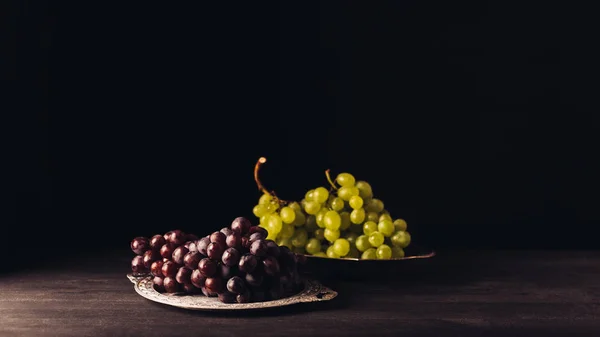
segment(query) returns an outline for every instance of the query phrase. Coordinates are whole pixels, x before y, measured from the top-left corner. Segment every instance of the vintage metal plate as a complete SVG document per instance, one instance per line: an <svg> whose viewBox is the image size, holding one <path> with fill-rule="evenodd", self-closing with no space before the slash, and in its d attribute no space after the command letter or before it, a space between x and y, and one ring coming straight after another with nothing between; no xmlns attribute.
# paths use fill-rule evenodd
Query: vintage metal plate
<svg viewBox="0 0 600 337"><path fill-rule="evenodd" d="M129 273L127 276L134 285L134 289L138 294L147 299L156 302L181 308L193 310L214 311L248 310L278 307L301 303L328 301L339 295L334 291L314 280L304 279L304 289L295 295L277 300L261 302L245 303L223 303L214 297L207 297L201 294L197 295L189 295L180 293L168 294L160 293L153 288L152 276L135 276Z"/></svg>

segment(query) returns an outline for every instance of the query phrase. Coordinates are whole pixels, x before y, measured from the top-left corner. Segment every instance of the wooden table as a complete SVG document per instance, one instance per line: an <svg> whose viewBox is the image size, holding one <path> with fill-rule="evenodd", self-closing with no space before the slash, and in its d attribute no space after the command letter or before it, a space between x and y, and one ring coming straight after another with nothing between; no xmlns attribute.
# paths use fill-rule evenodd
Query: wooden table
<svg viewBox="0 0 600 337"><path fill-rule="evenodd" d="M0 336L236 336L387 336L600 336L600 252L570 252L516 251L438 252L437 256L415 268L399 263L376 280L366 281L322 280L325 284L339 292L339 297L329 302L303 304L259 312L222 314L188 311L150 302L136 294L126 276L131 256L129 252L116 252L99 256L77 258L45 268L0 275Z"/></svg>

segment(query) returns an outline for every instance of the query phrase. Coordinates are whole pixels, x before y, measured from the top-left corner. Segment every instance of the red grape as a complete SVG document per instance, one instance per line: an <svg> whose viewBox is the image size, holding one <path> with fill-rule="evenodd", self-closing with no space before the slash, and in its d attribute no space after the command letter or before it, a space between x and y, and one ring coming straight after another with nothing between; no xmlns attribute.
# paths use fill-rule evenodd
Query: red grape
<svg viewBox="0 0 600 337"><path fill-rule="evenodd" d="M184 292L190 294L195 294L200 292L200 289L192 284L186 283L182 285L182 287Z"/></svg>
<svg viewBox="0 0 600 337"><path fill-rule="evenodd" d="M249 273L253 272L258 262L255 256L248 254L244 255L240 259L238 266L240 271L244 272Z"/></svg>
<svg viewBox="0 0 600 337"><path fill-rule="evenodd" d="M143 261L144 265L146 268L150 268L153 262L157 261L157 260L161 259L161 257L160 255L157 251L153 250L148 250L144 253L143 257Z"/></svg>
<svg viewBox="0 0 600 337"><path fill-rule="evenodd" d="M239 262L240 258L240 254L239 251L234 248L228 248L223 252L222 256L222 260L223 264L224 264L231 267L232 266L236 266Z"/></svg>
<svg viewBox="0 0 600 337"><path fill-rule="evenodd" d="M247 273L245 277L246 282L250 285L253 286L257 287L261 285L263 281L263 277L261 274L257 273Z"/></svg>
<svg viewBox="0 0 600 337"><path fill-rule="evenodd" d="M132 259L131 264L131 268L133 272L133 273L138 274L144 273L148 271L144 264L143 258L141 255L137 255Z"/></svg>
<svg viewBox="0 0 600 337"><path fill-rule="evenodd" d="M159 292L163 292L165 291L163 283L163 278L158 276L153 277L153 281L154 289Z"/></svg>
<svg viewBox="0 0 600 337"><path fill-rule="evenodd" d="M172 256L175 246L170 243L165 243L160 249L160 255L164 258L170 259Z"/></svg>
<svg viewBox="0 0 600 337"><path fill-rule="evenodd" d="M163 236L164 235L157 234L152 237L149 242L150 246L150 248L154 250L159 251L162 246L166 243L166 241Z"/></svg>
<svg viewBox="0 0 600 337"><path fill-rule="evenodd" d="M211 259L218 261L220 260L222 255L224 251L224 244L222 244L218 242L212 242L208 245L207 250L207 256Z"/></svg>
<svg viewBox="0 0 600 337"><path fill-rule="evenodd" d="M199 263L202 258L201 254L197 252L189 251L184 257L183 262L185 266L192 270L197 268Z"/></svg>
<svg viewBox="0 0 600 337"><path fill-rule="evenodd" d="M235 248L239 248L241 245L241 237L240 235L236 233L231 233L233 234L228 235L226 239L226 243L227 247Z"/></svg>
<svg viewBox="0 0 600 337"><path fill-rule="evenodd" d="M213 243L217 242L223 245L224 247L226 244L226 235L223 233L219 231L215 232L210 235L210 242Z"/></svg>
<svg viewBox="0 0 600 337"><path fill-rule="evenodd" d="M184 261L184 257L189 251L188 249L183 246L179 246L173 251L172 256L172 260L176 263L182 265L183 265Z"/></svg>
<svg viewBox="0 0 600 337"><path fill-rule="evenodd" d="M191 283L191 278L192 270L185 267L180 267L175 277L176 281L181 284L187 284Z"/></svg>
<svg viewBox="0 0 600 337"><path fill-rule="evenodd" d="M161 260L156 260L158 261L154 261L151 265L150 272L151 270L152 275L160 277L164 276L162 273L163 261Z"/></svg>
<svg viewBox="0 0 600 337"><path fill-rule="evenodd" d="M223 264L220 264L218 267L218 273L220 276L222 278L226 280L235 275L235 271L236 272L234 268Z"/></svg>
<svg viewBox="0 0 600 337"><path fill-rule="evenodd" d="M222 233L226 236L228 236L232 233L234 232L229 228L227 227L223 227L220 231Z"/></svg>
<svg viewBox="0 0 600 337"><path fill-rule="evenodd" d="M137 255L141 255L150 247L148 239L144 237L136 237L131 241L130 246L131 250Z"/></svg>
<svg viewBox="0 0 600 337"><path fill-rule="evenodd" d="M199 269L194 269L190 278L191 283L197 287L200 288L204 287L205 282L206 278L200 271Z"/></svg>
<svg viewBox="0 0 600 337"><path fill-rule="evenodd" d="M213 292L209 290L204 286L200 288L203 294L208 297L213 297L217 296L217 293Z"/></svg>
<svg viewBox="0 0 600 337"><path fill-rule="evenodd" d="M207 278L205 282L205 286L208 291L215 293L220 293L223 288L223 280L220 278Z"/></svg>
<svg viewBox="0 0 600 337"><path fill-rule="evenodd" d="M219 293L218 296L219 301L223 303L235 303L236 301L236 295L231 293L227 291L221 293Z"/></svg>
<svg viewBox="0 0 600 337"><path fill-rule="evenodd" d="M244 280L238 276L234 276L228 280L226 286L228 291L232 293L237 294L243 293L246 289L245 287Z"/></svg>
<svg viewBox="0 0 600 337"><path fill-rule="evenodd" d="M180 266L175 263L172 261L166 261L168 262L164 262L162 268L162 272L163 276L168 277L175 277L178 270Z"/></svg>
<svg viewBox="0 0 600 337"><path fill-rule="evenodd" d="M251 222L247 219L243 217L238 217L233 220L233 221L230 226L232 230L233 231L241 235L243 235L247 233L251 226Z"/></svg>
<svg viewBox="0 0 600 337"><path fill-rule="evenodd" d="M217 263L214 261L207 258L203 258L198 264L198 268L202 274L206 277L212 277L215 273L217 269Z"/></svg>
<svg viewBox="0 0 600 337"><path fill-rule="evenodd" d="M244 292L237 295L236 298L237 303L249 303L251 300L251 295L249 291L247 290L244 291Z"/></svg>
<svg viewBox="0 0 600 337"><path fill-rule="evenodd" d="M266 237L267 236L262 233L258 232L255 232L249 236L249 241L252 242L258 240L264 240Z"/></svg>
<svg viewBox="0 0 600 337"><path fill-rule="evenodd" d="M180 230L174 230L165 235L165 239L170 243L176 246L178 246L183 245L186 241L186 235Z"/></svg>
<svg viewBox="0 0 600 337"><path fill-rule="evenodd" d="M179 289L179 285L175 279L174 277L165 277L163 280L163 285L165 289L166 292L170 293L174 293L178 291Z"/></svg>
<svg viewBox="0 0 600 337"><path fill-rule="evenodd" d="M196 241L196 247L199 253L200 253L205 256L207 256L207 248L210 243L210 239L205 237Z"/></svg>
<svg viewBox="0 0 600 337"><path fill-rule="evenodd" d="M280 269L279 263L278 262L276 258L272 256L267 256L263 259L262 263L263 265L263 269L266 274L271 276L275 276L279 275Z"/></svg>
<svg viewBox="0 0 600 337"><path fill-rule="evenodd" d="M241 247L245 249L249 249L251 243L248 237L245 236L241 238Z"/></svg>
<svg viewBox="0 0 600 337"><path fill-rule="evenodd" d="M261 257L267 254L267 247L264 241L259 239L260 240L253 241L250 246L250 253L258 257Z"/></svg>

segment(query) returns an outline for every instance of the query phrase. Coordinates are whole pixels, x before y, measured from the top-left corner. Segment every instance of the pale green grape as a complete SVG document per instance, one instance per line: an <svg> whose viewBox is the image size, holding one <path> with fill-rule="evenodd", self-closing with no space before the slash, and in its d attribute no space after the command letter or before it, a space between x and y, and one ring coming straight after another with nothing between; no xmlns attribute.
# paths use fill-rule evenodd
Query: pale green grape
<svg viewBox="0 0 600 337"><path fill-rule="evenodd" d="M294 252L296 254L300 254L304 255L306 252L303 246L301 247L294 247L292 248L292 252Z"/></svg>
<svg viewBox="0 0 600 337"><path fill-rule="evenodd" d="M275 232L268 231L268 228L267 230L268 234L266 238L266 239L275 241L278 236L278 233L273 233Z"/></svg>
<svg viewBox="0 0 600 337"><path fill-rule="evenodd" d="M369 183L368 183L364 181L358 181L355 186L359 189L359 193L360 197L364 199L371 198L373 197L372 189Z"/></svg>
<svg viewBox="0 0 600 337"><path fill-rule="evenodd" d="M272 200L273 199L271 195L266 193L264 193L259 199L259 204L269 204Z"/></svg>
<svg viewBox="0 0 600 337"><path fill-rule="evenodd" d="M344 187L347 186L354 186L355 182L355 180L354 176L348 173L340 173L336 178L336 182L340 185Z"/></svg>
<svg viewBox="0 0 600 337"><path fill-rule="evenodd" d="M365 207L367 211L372 212L376 212L378 213L383 211L384 209L384 204L381 200L374 198L367 203Z"/></svg>
<svg viewBox="0 0 600 337"><path fill-rule="evenodd" d="M406 231L407 227L407 223L405 220L401 219L396 219L393 223L395 227L395 231Z"/></svg>
<svg viewBox="0 0 600 337"><path fill-rule="evenodd" d="M350 248L350 244L347 240L342 238L339 238L334 241L332 246L333 248L334 253L338 254L337 255L342 257L347 255L349 252Z"/></svg>
<svg viewBox="0 0 600 337"><path fill-rule="evenodd" d="M324 216L328 211L327 209L323 208L322 208L317 212L316 217L316 221L317 225L321 228L325 228Z"/></svg>
<svg viewBox="0 0 600 337"><path fill-rule="evenodd" d="M392 251L390 247L384 243L377 248L376 253L377 259L386 260L387 260L391 259L392 255Z"/></svg>
<svg viewBox="0 0 600 337"><path fill-rule="evenodd" d="M316 220L315 216L311 215L310 214L307 218L306 216L306 220L304 228L309 232L314 232L319 228L317 224L316 225Z"/></svg>
<svg viewBox="0 0 600 337"><path fill-rule="evenodd" d="M314 255L317 253L321 251L321 241L315 238L311 238L306 244L305 249L309 254Z"/></svg>
<svg viewBox="0 0 600 337"><path fill-rule="evenodd" d="M305 207L304 209L307 214L314 215L321 209L321 205L315 201L308 201L305 203Z"/></svg>
<svg viewBox="0 0 600 337"><path fill-rule="evenodd" d="M285 238L278 238L276 241L276 243L280 246L285 246L292 250L293 246L293 244L292 246L291 241L289 238L283 239Z"/></svg>
<svg viewBox="0 0 600 337"><path fill-rule="evenodd" d="M349 231L352 233L359 234L357 235L363 234L363 225L359 224L351 224L350 228L349 226Z"/></svg>
<svg viewBox="0 0 600 337"><path fill-rule="evenodd" d="M395 233L394 233L391 238L392 245L402 248L406 248L410 243L411 241L411 236L408 232L404 231L399 231Z"/></svg>
<svg viewBox="0 0 600 337"><path fill-rule="evenodd" d="M253 214L258 218L262 217L263 215L268 214L268 211L266 205L262 204L260 204L253 207Z"/></svg>
<svg viewBox="0 0 600 337"><path fill-rule="evenodd" d="M291 239L292 245L296 247L304 247L306 244L308 240L308 234L306 230L304 229L297 229Z"/></svg>
<svg viewBox="0 0 600 337"><path fill-rule="evenodd" d="M360 209L356 209L351 212L350 217L351 222L355 224L361 224L365 220L366 212L365 214L365 209L361 208Z"/></svg>
<svg viewBox="0 0 600 337"><path fill-rule="evenodd" d="M349 232L344 235L344 238L352 245L354 245L357 237L358 237L358 235L357 233Z"/></svg>
<svg viewBox="0 0 600 337"><path fill-rule="evenodd" d="M332 242L333 242L338 239L340 235L340 231L338 230L331 230L326 228L324 232L324 236L327 241Z"/></svg>
<svg viewBox="0 0 600 337"><path fill-rule="evenodd" d="M326 249L326 253L327 257L332 258L339 258L340 256L335 253L333 249L333 245L331 245Z"/></svg>
<svg viewBox="0 0 600 337"><path fill-rule="evenodd" d="M358 209L362 208L363 204L363 199L359 196L357 196L355 195L351 197L349 201L349 206L350 204L351 208L355 210Z"/></svg>
<svg viewBox="0 0 600 337"><path fill-rule="evenodd" d="M395 228L391 220L385 219L378 223L378 231L384 235L386 237L390 237L394 232Z"/></svg>
<svg viewBox="0 0 600 337"><path fill-rule="evenodd" d="M294 210L295 214L295 218L292 224L297 227L303 226L306 222L306 217L302 211L300 211Z"/></svg>
<svg viewBox="0 0 600 337"><path fill-rule="evenodd" d="M278 203L272 202L271 203L267 204L267 209L268 213L274 213L279 207Z"/></svg>
<svg viewBox="0 0 600 337"><path fill-rule="evenodd" d="M369 242L373 247L377 247L381 246L384 242L385 238L383 234L377 231L373 232L369 235Z"/></svg>
<svg viewBox="0 0 600 337"><path fill-rule="evenodd" d="M372 221L376 223L380 222L379 221L379 214L376 212L368 212L366 217L367 221Z"/></svg>
<svg viewBox="0 0 600 337"><path fill-rule="evenodd" d="M329 197L329 191L323 187L317 187L313 192L312 196L313 200L321 204L326 202Z"/></svg>
<svg viewBox="0 0 600 337"><path fill-rule="evenodd" d="M306 205L307 200L306 199L302 199L300 202L301 210L304 210Z"/></svg>
<svg viewBox="0 0 600 337"><path fill-rule="evenodd" d="M267 224L269 219L271 215L269 212L268 214L266 214L260 217L260 223L264 224L265 225Z"/></svg>
<svg viewBox="0 0 600 337"><path fill-rule="evenodd" d="M350 213L346 212L343 212L339 213L341 221L340 228L338 229L342 230L345 230L349 228L352 223L350 219Z"/></svg>
<svg viewBox="0 0 600 337"><path fill-rule="evenodd" d="M295 228L293 225L289 224L283 224L278 236L281 238L287 239L292 237L293 236L295 232Z"/></svg>
<svg viewBox="0 0 600 337"><path fill-rule="evenodd" d="M272 232L278 233L281 231L282 227L282 221L280 217L277 213L273 213L275 214L270 214L266 224L269 231L274 231Z"/></svg>
<svg viewBox="0 0 600 337"><path fill-rule="evenodd" d="M303 198L307 201L314 201L313 197L314 199L313 192L314 194L314 189L310 189L312 190L307 191L305 195L305 198Z"/></svg>
<svg viewBox="0 0 600 337"><path fill-rule="evenodd" d="M302 209L301 205L297 202L293 201L295 202L292 202L287 206L293 209L295 211L302 211Z"/></svg>
<svg viewBox="0 0 600 337"><path fill-rule="evenodd" d="M359 192L357 188L353 186L343 186L338 189L338 197L345 201L349 201L350 200L352 196L358 196Z"/></svg>
<svg viewBox="0 0 600 337"><path fill-rule="evenodd" d="M339 197L335 197L331 202L331 208L336 211L339 211L343 209L345 205L344 206L344 201L340 198Z"/></svg>
<svg viewBox="0 0 600 337"><path fill-rule="evenodd" d="M377 252L375 248L369 248L363 252L360 259L371 260L377 259Z"/></svg>
<svg viewBox="0 0 600 337"><path fill-rule="evenodd" d="M334 231L339 229L341 225L341 218L337 211L327 211L323 218L323 221L326 228Z"/></svg>
<svg viewBox="0 0 600 337"><path fill-rule="evenodd" d="M393 221L391 217L388 213L384 213L382 212L378 220L378 222L380 222L384 220L387 220L391 222Z"/></svg>
<svg viewBox="0 0 600 337"><path fill-rule="evenodd" d="M357 237L355 243L356 248L361 252L363 252L370 248L371 248L371 246L368 240L369 237L366 235L361 235Z"/></svg>
<svg viewBox="0 0 600 337"><path fill-rule="evenodd" d="M401 258L405 257L405 253L403 249L399 247L392 247L392 258Z"/></svg>
<svg viewBox="0 0 600 337"><path fill-rule="evenodd" d="M314 254L313 255L313 256L324 257L328 257L327 254L321 251L318 252Z"/></svg>
<svg viewBox="0 0 600 337"><path fill-rule="evenodd" d="M325 239L324 235L325 229L320 228L314 231L314 237L319 240L323 240Z"/></svg>
<svg viewBox="0 0 600 337"><path fill-rule="evenodd" d="M369 235L373 232L377 231L378 229L378 224L372 221L368 221L363 224L363 232L365 235Z"/></svg>
<svg viewBox="0 0 600 337"><path fill-rule="evenodd" d="M349 252L345 257L350 258L358 258L360 257L360 253L357 249L357 248L351 245Z"/></svg>
<svg viewBox="0 0 600 337"><path fill-rule="evenodd" d="M294 221L296 216L296 212L291 208L286 206L279 211L282 221L287 224L292 224Z"/></svg>

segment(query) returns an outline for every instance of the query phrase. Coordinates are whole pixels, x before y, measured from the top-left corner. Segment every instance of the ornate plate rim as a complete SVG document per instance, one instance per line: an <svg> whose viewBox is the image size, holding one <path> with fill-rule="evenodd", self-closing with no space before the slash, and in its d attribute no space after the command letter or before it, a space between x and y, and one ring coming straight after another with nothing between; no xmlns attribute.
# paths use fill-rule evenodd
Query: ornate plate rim
<svg viewBox="0 0 600 337"><path fill-rule="evenodd" d="M251 310L281 307L295 304L304 303L327 301L337 297L338 293L315 280L311 279L303 279L304 289L297 294L284 298L270 301L246 303L234 303L232 304L219 302L215 297L210 298L203 295L187 295L179 293L171 294L164 294L159 292L154 289L152 281L152 275L134 275L130 273L126 275L134 285L134 290L141 296L146 299L154 302L190 310L207 311L224 311Z"/></svg>

